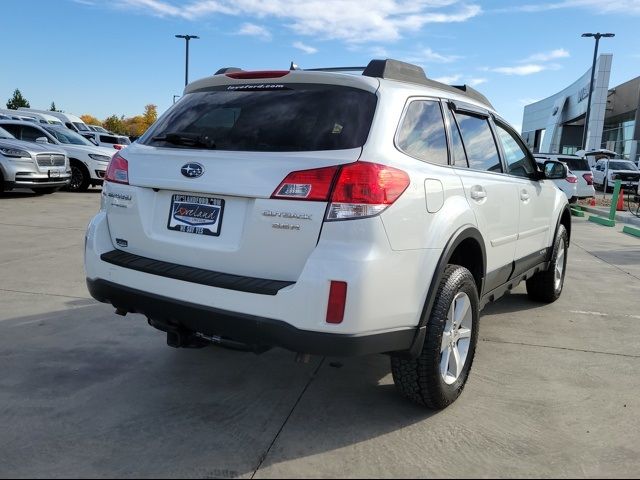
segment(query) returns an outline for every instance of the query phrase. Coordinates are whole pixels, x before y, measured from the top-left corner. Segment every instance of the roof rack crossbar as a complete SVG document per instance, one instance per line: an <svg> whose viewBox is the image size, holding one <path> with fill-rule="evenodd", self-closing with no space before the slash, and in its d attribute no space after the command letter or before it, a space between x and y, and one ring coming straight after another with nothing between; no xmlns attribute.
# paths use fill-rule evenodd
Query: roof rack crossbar
<svg viewBox="0 0 640 480"><path fill-rule="evenodd" d="M330 72L353 71L363 71L368 67L361 66L357 66L359 67L330 67L318 68L304 69L304 71L322 71Z"/></svg>

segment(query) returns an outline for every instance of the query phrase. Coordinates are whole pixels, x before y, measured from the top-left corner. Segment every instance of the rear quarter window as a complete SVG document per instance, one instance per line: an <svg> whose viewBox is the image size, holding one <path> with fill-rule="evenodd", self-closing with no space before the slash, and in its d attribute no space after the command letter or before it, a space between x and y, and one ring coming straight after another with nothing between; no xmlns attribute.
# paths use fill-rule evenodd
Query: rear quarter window
<svg viewBox="0 0 640 480"><path fill-rule="evenodd" d="M268 85L258 88L253 85L228 85L186 95L141 138L140 143L170 148L188 148L183 144L178 145L155 138L171 133L205 136L216 150L246 151L307 151L351 149L363 146L367 140L377 102L376 94L351 87L315 84L292 84Z"/></svg>

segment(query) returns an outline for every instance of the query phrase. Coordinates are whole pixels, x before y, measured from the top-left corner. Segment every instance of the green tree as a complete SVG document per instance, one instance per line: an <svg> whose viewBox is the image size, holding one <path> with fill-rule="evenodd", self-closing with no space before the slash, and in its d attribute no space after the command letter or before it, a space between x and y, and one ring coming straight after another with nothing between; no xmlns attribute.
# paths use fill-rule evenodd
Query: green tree
<svg viewBox="0 0 640 480"><path fill-rule="evenodd" d="M126 125L124 121L124 116L120 117L116 115L111 115L102 122L102 126L106 129L114 133L123 135L127 135L127 129Z"/></svg>
<svg viewBox="0 0 640 480"><path fill-rule="evenodd" d="M55 102L52 101L50 108L50 111L55 112L57 112L58 111L56 107Z"/></svg>
<svg viewBox="0 0 640 480"><path fill-rule="evenodd" d="M13 94L13 97L7 101L6 105L8 109L16 110L20 107L30 108L30 104L22 94L19 89L16 89Z"/></svg>

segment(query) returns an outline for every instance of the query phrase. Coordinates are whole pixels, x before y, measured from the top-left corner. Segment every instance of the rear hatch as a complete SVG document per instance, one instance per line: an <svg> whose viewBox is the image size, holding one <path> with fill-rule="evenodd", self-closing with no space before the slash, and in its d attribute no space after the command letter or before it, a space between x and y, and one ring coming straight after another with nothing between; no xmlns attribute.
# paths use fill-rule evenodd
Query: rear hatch
<svg viewBox="0 0 640 480"><path fill-rule="evenodd" d="M302 184L291 187L301 189L302 196L293 191L286 200L270 198L291 172L348 164L358 160L372 123L376 102L375 91L340 85L297 83L273 86L229 79L230 85L218 85L186 95L139 140L121 153L128 164L128 182L134 188L112 184L109 193L130 192L132 199L112 197L107 212L113 244L128 252L153 259L225 273L295 282L318 241L327 205L326 201L308 201L315 194Z"/></svg>

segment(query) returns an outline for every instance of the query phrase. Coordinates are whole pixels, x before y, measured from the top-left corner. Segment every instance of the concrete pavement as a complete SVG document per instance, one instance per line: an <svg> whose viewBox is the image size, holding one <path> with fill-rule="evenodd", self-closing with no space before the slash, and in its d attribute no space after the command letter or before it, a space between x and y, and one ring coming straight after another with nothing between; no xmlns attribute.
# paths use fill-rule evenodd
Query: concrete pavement
<svg viewBox="0 0 640 480"><path fill-rule="evenodd" d="M565 289L560 300L550 306L528 302L523 284L502 300L487 307L481 320L480 340L470 380L459 402L437 414L411 405L395 393L386 356L336 360L315 358L307 365L293 363L294 353L275 349L261 356L212 348L200 350L174 350L164 345L164 335L148 326L141 315L115 316L111 307L94 302L85 290L82 266L83 229L99 205L99 193L73 194L63 192L48 196L13 194L0 198L0 477L23 477L270 477L401 476L635 477L640 469L640 240L576 218Z"/></svg>

